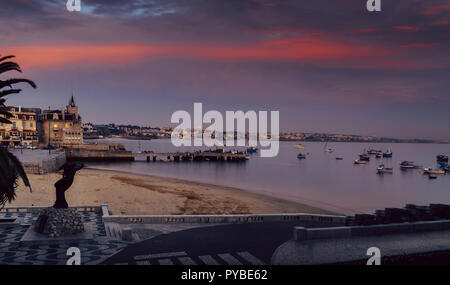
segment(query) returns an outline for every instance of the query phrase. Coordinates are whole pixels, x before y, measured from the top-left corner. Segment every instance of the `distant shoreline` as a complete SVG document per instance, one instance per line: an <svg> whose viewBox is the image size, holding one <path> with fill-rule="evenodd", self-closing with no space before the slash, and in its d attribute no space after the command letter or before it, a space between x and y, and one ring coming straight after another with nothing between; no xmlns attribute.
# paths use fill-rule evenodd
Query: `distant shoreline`
<svg viewBox="0 0 450 285"><path fill-rule="evenodd" d="M335 143L374 143L372 144L379 143L383 143L402 144L400 143L409 144L450 144L450 141L446 141L419 139L412 139L408 140L398 139L392 139L392 141L379 141L373 140L375 141L355 140L347 141L331 140L327 141L321 140L315 140L293 139L288 139L280 138L279 142L304 142ZM167 140L171 138L165 137L152 138L126 137L105 137L103 138L85 138L85 140L112 140L116 139L133 140L158 140L163 139Z"/></svg>

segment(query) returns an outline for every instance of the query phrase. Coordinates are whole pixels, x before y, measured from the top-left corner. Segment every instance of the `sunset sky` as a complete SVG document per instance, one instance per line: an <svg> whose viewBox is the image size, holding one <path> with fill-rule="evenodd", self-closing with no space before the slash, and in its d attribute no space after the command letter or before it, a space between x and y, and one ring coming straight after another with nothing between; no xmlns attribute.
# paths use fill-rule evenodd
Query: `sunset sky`
<svg viewBox="0 0 450 285"><path fill-rule="evenodd" d="M67 104L72 89L85 122L169 126L172 112L180 109L192 112L194 102L202 102L204 110L280 110L281 131L310 131L412 138L450 138L450 0L382 0L382 12L372 14L366 10L366 0L156 0L152 1L82 0L82 12L67 12L65 0L0 0L0 55L14 54L24 70L24 76L34 80L39 88L35 90L25 87L21 95L10 97L8 104L27 107L60 108Z"/></svg>

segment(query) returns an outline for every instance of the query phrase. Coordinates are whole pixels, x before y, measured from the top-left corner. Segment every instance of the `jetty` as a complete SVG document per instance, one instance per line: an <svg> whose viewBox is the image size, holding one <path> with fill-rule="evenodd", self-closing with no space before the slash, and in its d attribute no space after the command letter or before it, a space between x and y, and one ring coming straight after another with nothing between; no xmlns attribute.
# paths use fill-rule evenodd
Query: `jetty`
<svg viewBox="0 0 450 285"><path fill-rule="evenodd" d="M93 161L133 161L142 159L148 162L165 161L163 162L197 161L210 161L243 162L249 159L248 158L245 153L203 151L183 152L163 152L159 153L148 151L140 152L136 153L122 149L109 149L87 148L66 148L66 155L68 160Z"/></svg>

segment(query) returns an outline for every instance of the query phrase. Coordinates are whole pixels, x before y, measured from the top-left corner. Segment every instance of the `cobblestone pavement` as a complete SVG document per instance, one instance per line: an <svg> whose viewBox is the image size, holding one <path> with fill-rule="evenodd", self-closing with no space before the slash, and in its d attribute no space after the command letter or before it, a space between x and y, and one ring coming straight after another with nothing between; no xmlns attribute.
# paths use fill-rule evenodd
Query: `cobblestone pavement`
<svg viewBox="0 0 450 285"><path fill-rule="evenodd" d="M78 247L81 252L81 264L98 264L130 244L106 237L105 229L102 220L101 213L93 212L81 212L85 226L90 228L94 236L94 241L66 242L61 242L57 244L42 244L24 245L20 244L20 240L31 224L33 219L38 217L38 213L0 213L0 218L17 218L22 219L21 224L9 226L0 227L0 264L17 265L64 265L70 257L66 255L68 247Z"/></svg>

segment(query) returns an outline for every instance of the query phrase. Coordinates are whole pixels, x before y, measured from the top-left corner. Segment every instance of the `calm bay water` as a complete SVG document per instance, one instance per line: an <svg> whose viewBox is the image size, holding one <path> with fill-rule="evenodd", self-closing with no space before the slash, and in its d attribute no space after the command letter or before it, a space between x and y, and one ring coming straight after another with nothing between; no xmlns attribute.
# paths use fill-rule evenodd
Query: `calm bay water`
<svg viewBox="0 0 450 285"><path fill-rule="evenodd" d="M437 167L436 155L443 153L450 155L450 145L440 144L379 144L357 143L330 143L326 146L336 149L332 154L324 152L324 143L314 142L304 142L305 149L299 150L295 148L296 142L280 142L280 152L276 158L262 158L256 153L245 163L191 162L172 163L137 161L133 162L91 163L91 167L141 174L161 176L240 188L250 191L299 202L346 214L361 212L369 212L387 207L402 207L407 203L423 204L436 203L450 203L450 175L441 175L435 180L430 180L423 173L422 169L401 171L399 165L402 160L408 160L424 167ZM116 139L112 140L99 140L99 142L116 142L125 144L126 148L135 152L142 150L151 150L155 152L176 151L192 151L189 147L175 148L168 139L146 141ZM393 152L393 158L376 159L373 155L368 165L354 165L353 162L363 150L371 147L384 150L391 148ZM382 163L395 169L393 174L378 175L375 168ZM300 152L308 154L306 159L298 160L296 156ZM337 161L336 156L345 158Z"/></svg>

